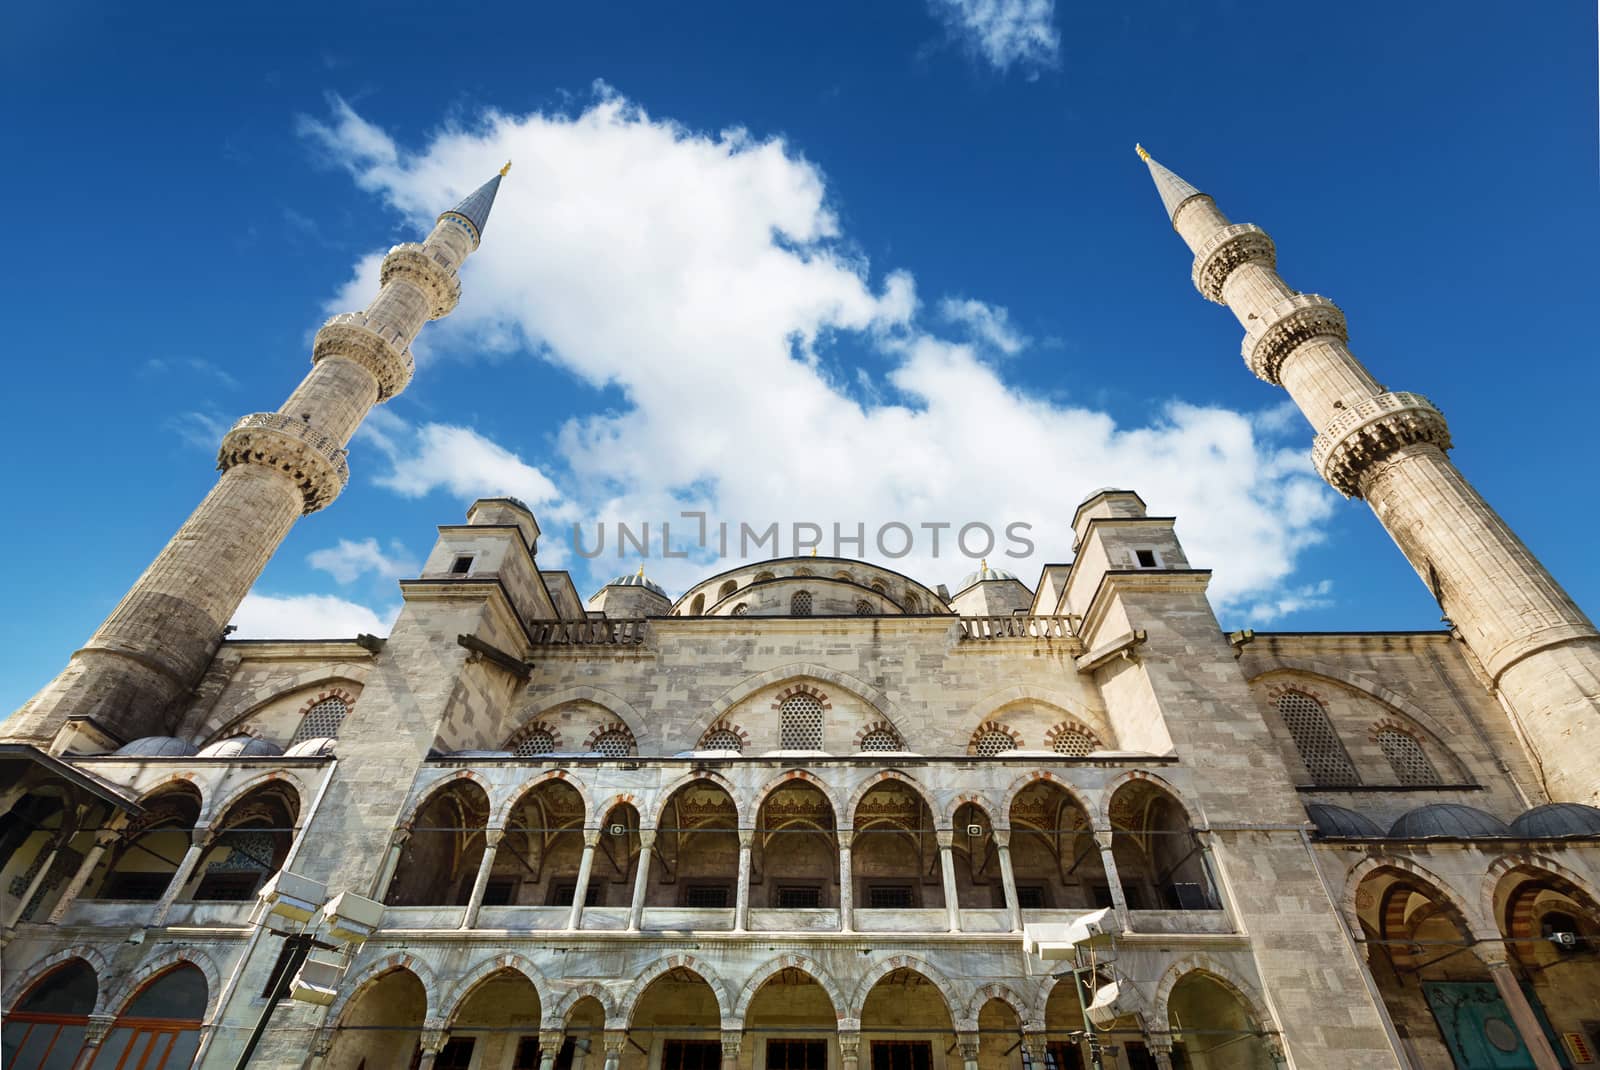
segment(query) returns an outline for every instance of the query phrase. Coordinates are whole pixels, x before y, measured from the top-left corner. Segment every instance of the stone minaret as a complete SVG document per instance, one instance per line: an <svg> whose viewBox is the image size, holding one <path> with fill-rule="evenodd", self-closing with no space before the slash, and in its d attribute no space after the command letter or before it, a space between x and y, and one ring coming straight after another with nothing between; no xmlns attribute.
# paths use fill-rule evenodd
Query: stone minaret
<svg viewBox="0 0 1600 1070"><path fill-rule="evenodd" d="M1286 286L1275 270L1275 243L1255 225L1230 223L1212 199L1155 161L1140 147L1172 224L1195 255L1191 278L1203 296L1230 308L1246 330L1242 351L1250 370L1267 382L1285 388L1317 432L1311 455L1320 474L1342 495L1365 499L1458 629L1531 745L1553 800L1600 802L1600 764L1593 756L1600 739L1600 634L1571 598L1448 459L1450 435L1440 410L1419 394L1389 391L1374 378L1349 349L1345 317L1333 301Z"/></svg>
<svg viewBox="0 0 1600 1070"><path fill-rule="evenodd" d="M424 243L397 244L382 262L381 289L366 311L333 316L316 335L310 372L277 411L245 415L222 439L216 485L67 667L4 726L5 737L43 742L52 737L68 717L86 716L122 739L170 732L180 702L199 681L224 634L225 627L297 518L328 506L349 479L345 447L371 408L405 390L414 370L410 345L426 322L449 314L459 299L458 269L478 245L506 168L441 217Z"/></svg>

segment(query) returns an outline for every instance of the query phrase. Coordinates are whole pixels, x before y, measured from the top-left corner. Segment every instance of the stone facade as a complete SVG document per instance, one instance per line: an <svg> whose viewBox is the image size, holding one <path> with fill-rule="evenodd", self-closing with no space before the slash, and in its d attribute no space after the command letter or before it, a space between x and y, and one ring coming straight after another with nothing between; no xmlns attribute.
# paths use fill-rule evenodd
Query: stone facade
<svg viewBox="0 0 1600 1070"><path fill-rule="evenodd" d="M1475 613L1459 601L1480 579L1520 583L1513 535L1477 563L1450 560L1438 534L1397 535L1407 553L1422 545L1456 624L1438 633L1224 634L1205 597L1210 576L1134 492L1108 489L1086 499L1060 543L1073 563L1047 566L1034 584L984 566L950 590L861 561L803 556L740 564L671 597L642 574L617 578L583 603L567 573L538 566L539 524L520 502L489 498L441 529L388 640L224 641L220 600L185 637L153 631L145 642L191 664L182 694L110 715L98 696L177 677L155 662L82 660L7 724L0 759L19 771L0 795L7 1066L38 1067L49 1044L96 1068L147 1049L170 1065L359 1068L711 1070L1032 1070L1036 1067L1360 1068L1583 1065L1600 1038L1600 811L1588 806L1587 756L1555 748L1527 704L1565 689L1580 673L1514 684L1520 666L1584 665L1583 619L1541 570L1525 597L1556 614L1525 617L1522 640L1498 608ZM1378 387L1347 353L1342 315L1276 280L1272 242L1257 228L1227 224L1207 198L1152 161L1162 198L1196 252L1196 285L1241 312L1251 367L1289 388L1319 429L1341 428L1323 470L1371 500L1386 523L1427 527L1467 497L1417 507L1384 481L1454 480L1436 412ZM362 323L339 317L303 390L316 433L346 442L368 407L405 386L404 342L454 301L453 272L487 218L468 201L433 232L453 256L402 245ZM225 470L277 503L263 526L203 508L207 525L242 528L263 545L235 557L234 582L325 484L249 458ZM302 444L322 441L271 418L246 427ZM187 569L211 552L178 539L163 559ZM273 453L232 433L239 456ZM1483 505L1477 535L1504 530Z"/></svg>

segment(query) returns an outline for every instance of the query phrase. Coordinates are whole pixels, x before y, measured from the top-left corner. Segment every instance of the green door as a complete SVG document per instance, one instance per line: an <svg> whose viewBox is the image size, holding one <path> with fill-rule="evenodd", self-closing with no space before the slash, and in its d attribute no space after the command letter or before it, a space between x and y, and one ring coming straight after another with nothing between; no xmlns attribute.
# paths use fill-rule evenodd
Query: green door
<svg viewBox="0 0 1600 1070"><path fill-rule="evenodd" d="M1535 1070L1536 1066L1494 984L1462 982L1424 982L1423 991L1458 1070Z"/></svg>

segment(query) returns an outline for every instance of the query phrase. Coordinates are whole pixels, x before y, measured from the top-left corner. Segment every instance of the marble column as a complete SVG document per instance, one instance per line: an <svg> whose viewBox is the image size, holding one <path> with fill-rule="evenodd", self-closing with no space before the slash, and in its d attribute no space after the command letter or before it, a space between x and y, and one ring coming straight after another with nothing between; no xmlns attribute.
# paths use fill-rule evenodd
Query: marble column
<svg viewBox="0 0 1600 1070"><path fill-rule="evenodd" d="M978 1032L958 1032L956 1036L963 1064L963 1070L978 1070L979 1066L980 1036ZM1035 1070L1044 1070L1042 1064Z"/></svg>
<svg viewBox="0 0 1600 1070"><path fill-rule="evenodd" d="M1048 1056L1048 1040L1046 1034L1035 1032L1023 1034L1021 1042L1026 1057L1026 1064L1033 1070L1045 1070L1049 1067ZM1054 1068L1054 1070L1063 1070L1063 1068Z"/></svg>
<svg viewBox="0 0 1600 1070"><path fill-rule="evenodd" d="M722 1053L721 1070L738 1070L742 1043L742 1031L734 1030L724 1030L721 1034L721 1049Z"/></svg>
<svg viewBox="0 0 1600 1070"><path fill-rule="evenodd" d="M566 928L573 931L581 929L583 912L595 854L600 836L600 829L585 829L584 834L584 846L577 875L573 899Z"/></svg>
<svg viewBox="0 0 1600 1070"><path fill-rule="evenodd" d="M605 1053L604 1070L618 1070L626 1041L626 1032L617 1030L605 1030L604 1035L604 1045Z"/></svg>
<svg viewBox="0 0 1600 1070"><path fill-rule="evenodd" d="M1100 855L1107 882L1118 929L1122 931L1128 931L1129 925L1126 898L1114 856L1114 832L1109 829L1096 829L1093 833Z"/></svg>
<svg viewBox="0 0 1600 1070"><path fill-rule="evenodd" d="M122 836L122 828L109 826L95 833L95 842L87 853L47 918L47 924L58 924L91 876L105 851Z"/></svg>
<svg viewBox="0 0 1600 1070"><path fill-rule="evenodd" d="M105 1038L109 1033L115 1021L115 1015L96 1015L90 1014L88 1018L83 1045L71 1066L71 1070L87 1070L93 1063Z"/></svg>
<svg viewBox="0 0 1600 1070"><path fill-rule="evenodd" d="M423 1029L420 1040L421 1057L416 1066L416 1070L432 1070L438 1055L445 1045L448 1039L448 1030L436 1028Z"/></svg>
<svg viewBox="0 0 1600 1070"><path fill-rule="evenodd" d="M460 928L464 930L475 927L482 904L487 884L490 878L495 861L498 846L504 836L504 828L490 827L485 831L485 848Z"/></svg>
<svg viewBox="0 0 1600 1070"><path fill-rule="evenodd" d="M936 829L936 838L940 853L941 875L947 915L947 927L950 932L961 932L960 910L957 892L953 851L954 833L952 829ZM966 1069L975 1070L975 1065Z"/></svg>
<svg viewBox="0 0 1600 1070"><path fill-rule="evenodd" d="M191 843L173 876L166 890L154 911L148 926L152 928L163 926L176 900L189 881L205 850L210 833L209 826L197 824L191 833Z"/></svg>
<svg viewBox="0 0 1600 1070"><path fill-rule="evenodd" d="M640 844L630 911L628 927L629 931L639 931L641 927L656 831L652 829L640 829Z"/></svg>
<svg viewBox="0 0 1600 1070"><path fill-rule="evenodd" d="M1008 914L1011 931L1020 932L1023 926L1019 901L1009 847L1009 829L994 828L992 832L996 845L1006 907Z"/></svg>
<svg viewBox="0 0 1600 1070"><path fill-rule="evenodd" d="M747 930L748 924L753 845L755 833L753 829L740 829L738 833L739 845L738 869L734 931L743 932Z"/></svg>
<svg viewBox="0 0 1600 1070"><path fill-rule="evenodd" d="M1151 1036L1147 1041L1147 1047L1159 1070L1175 1070L1172 1058L1172 1041L1166 1037L1156 1038Z"/></svg>
<svg viewBox="0 0 1600 1070"><path fill-rule="evenodd" d="M841 1056L841 1065L840 1070L858 1070L861 1039L859 1031L853 1030L841 1030L836 1034Z"/></svg>
<svg viewBox="0 0 1600 1070"><path fill-rule="evenodd" d="M839 862L839 907L841 932L853 932L853 922L852 829L842 828L837 831Z"/></svg>
<svg viewBox="0 0 1600 1070"><path fill-rule="evenodd" d="M372 899L385 903L389 886L393 879L405 846L413 832L409 824L395 830L383 865L374 884Z"/></svg>
<svg viewBox="0 0 1600 1070"><path fill-rule="evenodd" d="M542 1029L539 1034L539 1049L540 1055L539 1070L552 1070L564 1040L564 1034L562 1030L556 1029Z"/></svg>
<svg viewBox="0 0 1600 1070"><path fill-rule="evenodd" d="M1522 1038L1539 1070L1560 1070L1561 1065L1520 983L1515 970L1510 961L1508 950L1498 936L1473 945L1473 951L1485 965Z"/></svg>

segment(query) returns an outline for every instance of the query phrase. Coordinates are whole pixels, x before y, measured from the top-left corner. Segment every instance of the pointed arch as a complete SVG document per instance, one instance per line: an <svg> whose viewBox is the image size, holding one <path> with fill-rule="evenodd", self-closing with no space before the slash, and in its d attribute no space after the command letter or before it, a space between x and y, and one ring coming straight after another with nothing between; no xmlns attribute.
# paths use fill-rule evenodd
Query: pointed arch
<svg viewBox="0 0 1600 1070"><path fill-rule="evenodd" d="M684 774L660 791L651 808L652 826L659 828L666 806L677 792L696 781L704 780L715 784L726 792L734 804L737 827L747 827L742 820L749 812L738 788L725 776L712 770L698 770Z"/></svg>
<svg viewBox="0 0 1600 1070"><path fill-rule="evenodd" d="M271 706L309 690L343 694L351 708L360 697L370 670L370 665L342 662L332 666L324 664L306 669L284 680L275 680L272 694L249 703L241 711L221 712L215 707L208 711L194 735L207 740L213 740L237 733L237 727L257 717ZM297 702L293 716L296 727L303 714L318 700L314 698L309 702Z"/></svg>
<svg viewBox="0 0 1600 1070"><path fill-rule="evenodd" d="M1108 830L1112 828L1110 813L1113 800L1122 788L1135 781L1146 781L1170 795L1188 816L1192 827L1198 829L1205 829L1206 823L1197 803L1192 801L1170 781L1156 774L1143 770L1136 769L1121 774L1102 787L1098 807L1086 811L1093 817L1096 829Z"/></svg>
<svg viewBox="0 0 1600 1070"><path fill-rule="evenodd" d="M768 687L788 682L800 683L811 681L831 686L848 693L889 720L904 739L904 718L898 707L885 692L853 676L825 666L807 662L793 662L749 677L730 688L711 702L709 723L721 717L735 706Z"/></svg>
<svg viewBox="0 0 1600 1070"><path fill-rule="evenodd" d="M815 787L826 799L833 811L835 823L839 822L841 810L839 799L831 786L815 774L803 768L795 768L786 770L777 776L770 779L760 788L752 802L751 816L759 815L762 806L773 792L796 781L801 781Z"/></svg>
<svg viewBox="0 0 1600 1070"><path fill-rule="evenodd" d="M438 1004L447 1025L452 1024L469 998L480 985L494 977L506 973L519 974L532 985L539 1000L541 1017L545 1014L552 998L550 982L528 957L514 952L507 952L480 964L457 981Z"/></svg>
<svg viewBox="0 0 1600 1070"><path fill-rule="evenodd" d="M605 1029L627 1029L627 1022L620 1016L618 1004L613 992L605 985L593 980L574 984L559 993L553 1007L548 1011L543 1011L547 1018L541 1028L563 1030L568 1018L578 1003L586 998L593 998L601 1005Z"/></svg>
<svg viewBox="0 0 1600 1070"><path fill-rule="evenodd" d="M1075 786L1048 770L1039 769L1030 771L1014 779L1006 790L1003 799L1003 824L996 827L1010 828L1010 815L1019 795L1030 787L1042 781L1061 789L1083 812L1086 818L1093 816L1096 812L1091 800L1083 795ZM1106 798L1116 789L1108 787ZM1181 802L1181 797L1174 792L1174 798Z"/></svg>
<svg viewBox="0 0 1600 1070"><path fill-rule="evenodd" d="M1498 928L1499 920L1495 903L1501 888L1506 881L1519 872L1533 877L1546 876L1555 882L1569 885L1589 902L1585 905L1596 914L1595 921L1600 922L1600 892L1589 879L1547 856L1531 852L1518 852L1498 859L1488 867L1480 888L1480 906L1483 917Z"/></svg>
<svg viewBox="0 0 1600 1070"><path fill-rule="evenodd" d="M894 769L876 771L860 783L852 793L840 825L840 829L854 829L856 825L856 814L863 799L873 788L886 781L892 780L902 782L920 797L936 820L945 812L926 787L908 774Z"/></svg>
<svg viewBox="0 0 1600 1070"><path fill-rule="evenodd" d="M1192 952L1184 955L1173 962L1166 970L1157 984L1152 1002L1152 1015L1157 1029L1166 1030L1170 1019L1169 1003L1172 992L1180 981L1195 974L1202 974L1228 990L1237 998L1262 1032L1276 1034L1279 1030L1257 988L1215 957L1203 952Z"/></svg>
<svg viewBox="0 0 1600 1070"><path fill-rule="evenodd" d="M92 946L80 944L58 950L33 963L10 978L2 1002L7 1016L15 1009L15 1005L40 980L58 968L74 960L82 961L94 973L97 982L96 1001L92 1014L106 1014L109 994L108 976L109 966L103 954Z"/></svg>
<svg viewBox="0 0 1600 1070"><path fill-rule="evenodd" d="M1033 1008L1013 989L1007 985L996 982L977 986L968 1002L963 1016L966 1020L977 1023L982 1006L992 1000L998 1000L1008 1005L1015 1012L1024 1032L1042 1032L1044 1028L1044 1018L1042 1008L1036 1015ZM1055 976L1046 974L1052 982Z"/></svg>
<svg viewBox="0 0 1600 1070"><path fill-rule="evenodd" d="M297 809L297 824L303 817L304 802L310 795L308 787L294 772L284 769L276 769L255 777L235 789L225 798L213 801L209 807L203 807L198 824L217 825L229 818L234 807L243 802L253 793L263 788L281 784L286 785L294 792Z"/></svg>
<svg viewBox="0 0 1600 1070"><path fill-rule="evenodd" d="M1023 704L1052 709L1059 714L1054 721L1076 721L1093 732L1095 736L1106 745L1114 745L1116 735L1104 714L1083 703L1078 697L1059 690L1027 685L1016 685L995 691L974 702L960 720L958 730L970 736L978 726L991 720L1004 722L1007 709Z"/></svg>
<svg viewBox="0 0 1600 1070"><path fill-rule="evenodd" d="M559 781L576 791L582 801L585 816L585 827L595 827L604 817L604 813L596 813L593 797L585 784L567 769L551 769L539 773L513 787L491 810L489 821L490 827L505 827L511 814L529 793L552 781Z"/></svg>
<svg viewBox="0 0 1600 1070"><path fill-rule="evenodd" d="M413 791L400 826L412 825L420 811L439 793L458 781L469 780L483 791L491 816L495 811L495 788L483 775L471 769L457 769L437 778L418 785Z"/></svg>
<svg viewBox="0 0 1600 1070"><path fill-rule="evenodd" d="M948 802L943 813L938 815L947 827L955 827L955 818L963 807L970 805L978 809L989 822L991 828L1007 828L1009 824L1008 820L1003 820L996 825L995 812L1001 812L1004 819L1009 811L1001 811L993 800L975 792L962 792L953 796Z"/></svg>
<svg viewBox="0 0 1600 1070"><path fill-rule="evenodd" d="M643 971L621 1000L617 1014L630 1027L639 1002L652 983L676 969L688 970L709 986L717 1003L719 1019L727 1019L732 1014L732 1002L725 982L705 961L689 954L679 954L658 960Z"/></svg>
<svg viewBox="0 0 1600 1070"><path fill-rule="evenodd" d="M1411 860L1399 855L1380 854L1367 857L1350 870L1339 905L1355 932L1360 933L1362 928L1357 900L1357 894L1362 883L1375 872L1387 869L1403 874L1423 886L1420 890L1422 894L1433 896L1456 912L1458 923L1466 927L1464 935L1470 938L1483 933L1498 933L1491 914L1487 917L1480 915L1454 887L1441 877Z"/></svg>
<svg viewBox="0 0 1600 1070"><path fill-rule="evenodd" d="M915 972L935 986L940 992L953 1025L959 1031L972 1031L977 1029L975 1017L968 1019L960 1014L967 1002L962 1000L954 984L942 973L920 958L909 955L897 955L873 963L859 979L849 1004L848 1017L860 1020L868 996L879 981L898 970L905 969Z"/></svg>
<svg viewBox="0 0 1600 1070"><path fill-rule="evenodd" d="M124 976L111 994L103 998L103 1004L111 1014L121 1014L132 1000L147 983L171 969L183 965L195 966L203 973L207 986L207 1003L201 1020L209 1022L215 1010L220 991L221 976L214 961L208 953L196 947L186 945L181 947L170 947L147 959L134 970Z"/></svg>
<svg viewBox="0 0 1600 1070"><path fill-rule="evenodd" d="M422 986L424 993L424 1006L423 1021L427 1022L440 1005L438 990L432 970L424 961L406 952L395 952L372 963L363 969L354 982L341 985L339 994L329 1008L324 1020L338 1026L349 1009L371 985L387 974L401 970L411 973Z"/></svg>
<svg viewBox="0 0 1600 1070"><path fill-rule="evenodd" d="M732 1018L743 1026L747 1019L751 1002L766 982L785 969L797 969L805 973L823 989L838 1019L845 1020L847 1004L842 991L829 972L815 960L802 954L787 954L766 961L756 968L742 988L733 1009Z"/></svg>
<svg viewBox="0 0 1600 1070"><path fill-rule="evenodd" d="M562 707L580 702L601 707L625 724L636 742L641 743L651 738L646 719L633 705L615 693L588 685L579 685L541 698L539 706L518 720L518 731L524 724L547 719Z"/></svg>

